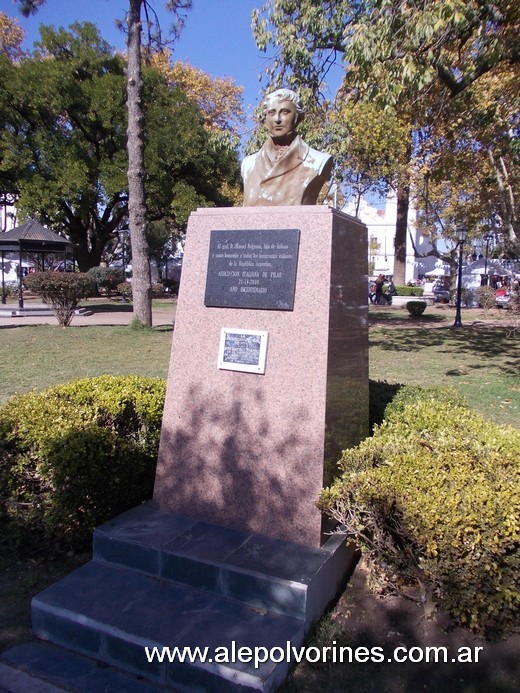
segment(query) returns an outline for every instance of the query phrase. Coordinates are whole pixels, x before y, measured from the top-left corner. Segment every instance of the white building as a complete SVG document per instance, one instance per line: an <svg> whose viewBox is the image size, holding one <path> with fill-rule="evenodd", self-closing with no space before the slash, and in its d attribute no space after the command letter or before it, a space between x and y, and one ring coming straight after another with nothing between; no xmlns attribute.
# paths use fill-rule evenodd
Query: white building
<svg viewBox="0 0 520 693"><path fill-rule="evenodd" d="M342 209L345 213L358 217L368 228L369 254L368 260L373 268L372 272L374 276L381 274L389 276L394 274L394 243L397 212L397 199L394 192L389 194L381 207L372 206L363 197L356 216L356 206L354 202L348 204ZM431 248L428 238L417 232L415 222L417 213L411 204L408 215L408 227L407 231L405 281L407 283L435 268L437 259L435 257L421 258L416 259L412 238L419 255L427 253Z"/></svg>
<svg viewBox="0 0 520 693"><path fill-rule="evenodd" d="M16 207L6 204L0 204L0 233L5 232L10 230L16 226Z"/></svg>

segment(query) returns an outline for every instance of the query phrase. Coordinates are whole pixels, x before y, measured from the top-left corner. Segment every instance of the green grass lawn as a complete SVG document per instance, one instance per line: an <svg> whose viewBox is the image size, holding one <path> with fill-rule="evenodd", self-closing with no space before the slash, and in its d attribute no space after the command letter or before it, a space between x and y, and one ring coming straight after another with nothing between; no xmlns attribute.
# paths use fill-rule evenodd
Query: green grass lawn
<svg viewBox="0 0 520 693"><path fill-rule="evenodd" d="M471 406L481 413L485 418L503 424L520 425L520 350L518 338L509 337L507 329L495 327L470 327L458 330L444 329L429 329L419 328L382 328L370 330L370 377L375 380L428 386L439 385L453 385L463 394Z"/></svg>
<svg viewBox="0 0 520 693"><path fill-rule="evenodd" d="M484 320L474 321L461 329L449 329L453 314L445 311L432 311L415 323L406 323L407 312L376 309L370 316L376 318L378 327L370 328L370 378L394 383L428 385L455 385L473 406L489 420L518 426L520 409L520 338L511 335L510 326L505 317L503 326L494 326ZM135 374L166 378L173 331L170 326L155 327L150 330L136 331L126 326L73 326L65 329L48 325L0 327L2 358L0 362L0 403L14 394L34 389L39 390L77 378L108 374Z"/></svg>
<svg viewBox="0 0 520 693"><path fill-rule="evenodd" d="M78 378L89 377L107 374L118 375L135 374L145 376L166 378L167 374L173 330L172 326L161 326L146 330L132 330L127 326L96 326L63 328L51 325L34 325L0 329L0 338L2 345L2 358L0 362L0 403L14 394L34 390L40 390Z"/></svg>

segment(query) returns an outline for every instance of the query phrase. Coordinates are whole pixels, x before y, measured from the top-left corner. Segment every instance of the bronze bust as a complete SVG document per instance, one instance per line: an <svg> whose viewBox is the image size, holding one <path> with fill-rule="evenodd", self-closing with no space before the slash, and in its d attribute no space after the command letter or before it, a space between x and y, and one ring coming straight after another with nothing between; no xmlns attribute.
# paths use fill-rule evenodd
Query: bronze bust
<svg viewBox="0 0 520 693"><path fill-rule="evenodd" d="M333 164L332 156L314 149L304 142L296 132L297 126L304 117L304 110L297 94L290 89L279 89L267 95L264 102L265 120L269 133L269 137L260 150L252 155L245 157L242 163L242 175L244 182L244 206L301 205L315 205L321 189L330 176Z"/></svg>

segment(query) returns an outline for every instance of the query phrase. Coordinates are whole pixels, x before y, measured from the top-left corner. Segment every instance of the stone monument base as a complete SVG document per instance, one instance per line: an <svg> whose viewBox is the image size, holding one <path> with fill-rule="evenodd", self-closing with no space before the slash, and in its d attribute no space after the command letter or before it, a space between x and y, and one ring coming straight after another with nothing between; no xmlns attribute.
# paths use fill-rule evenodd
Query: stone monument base
<svg viewBox="0 0 520 693"><path fill-rule="evenodd" d="M355 446L368 435L368 362L367 229L360 221L326 206L199 209L190 216L176 316L153 501L162 510L317 548L324 540L321 514L316 505L322 487L330 485L343 449ZM250 364L250 339L258 348L257 360ZM222 350L223 334L230 355Z"/></svg>
<svg viewBox="0 0 520 693"><path fill-rule="evenodd" d="M224 691L241 690L271 691L282 682L292 665L310 627L343 587L356 562L356 553L340 535L332 535L321 548L307 547L240 530L224 527L160 511L148 504L137 507L95 530L93 560L39 594L32 601L33 630L38 637L55 645L51 648L44 644L19 647L4 654L3 663L70 691L81 680L84 690L104 690L108 680L123 690L141 691L170 690ZM144 647L152 648L208 648L206 662L148 661Z"/></svg>

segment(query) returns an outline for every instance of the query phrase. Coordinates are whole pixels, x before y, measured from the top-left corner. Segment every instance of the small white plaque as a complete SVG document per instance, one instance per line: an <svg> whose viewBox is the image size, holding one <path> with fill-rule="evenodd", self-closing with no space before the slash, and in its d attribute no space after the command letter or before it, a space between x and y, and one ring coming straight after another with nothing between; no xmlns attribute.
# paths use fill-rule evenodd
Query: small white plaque
<svg viewBox="0 0 520 693"><path fill-rule="evenodd" d="M222 369L238 371L261 374L265 374L265 369L268 335L268 331L251 330L236 328L222 328L221 333L218 361L218 367Z"/></svg>

